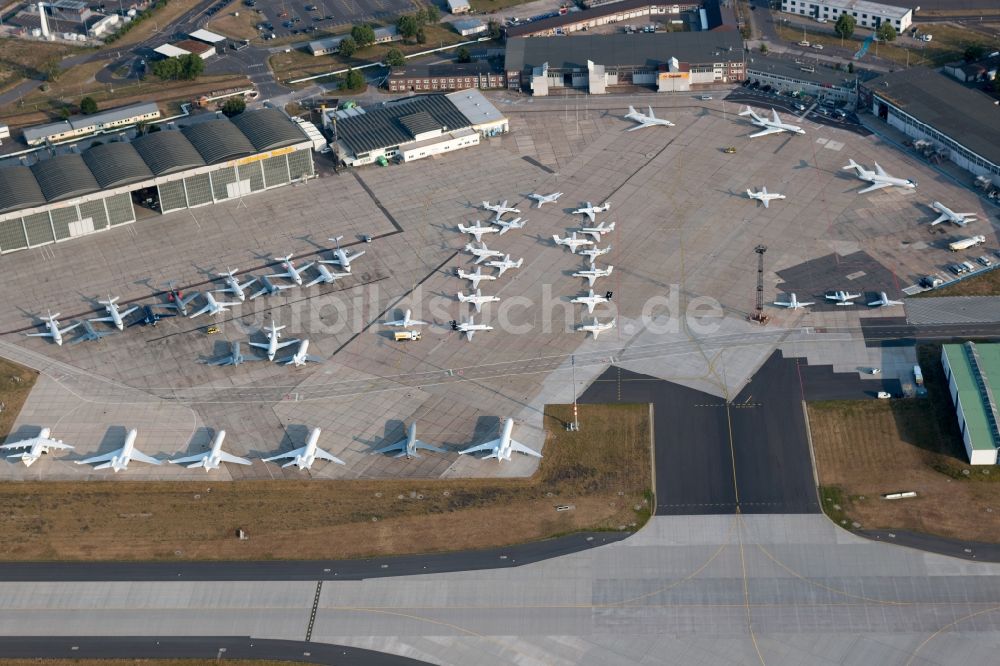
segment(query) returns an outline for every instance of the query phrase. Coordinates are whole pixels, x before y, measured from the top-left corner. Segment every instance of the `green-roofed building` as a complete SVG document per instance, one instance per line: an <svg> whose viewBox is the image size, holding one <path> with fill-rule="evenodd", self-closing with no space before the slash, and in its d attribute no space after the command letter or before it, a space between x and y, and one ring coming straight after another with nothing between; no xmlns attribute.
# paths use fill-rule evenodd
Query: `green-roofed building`
<svg viewBox="0 0 1000 666"><path fill-rule="evenodd" d="M968 342L962 344L942 345L942 361L970 464L997 464L1000 441L1000 417L993 386L1000 387L1000 344L979 344Z"/></svg>

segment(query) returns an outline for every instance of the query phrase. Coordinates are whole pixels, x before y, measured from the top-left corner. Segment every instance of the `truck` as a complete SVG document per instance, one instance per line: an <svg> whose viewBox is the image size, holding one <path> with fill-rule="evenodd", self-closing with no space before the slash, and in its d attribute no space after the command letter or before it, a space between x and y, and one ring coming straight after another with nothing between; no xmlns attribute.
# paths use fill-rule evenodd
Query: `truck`
<svg viewBox="0 0 1000 666"><path fill-rule="evenodd" d="M924 385L924 381L921 370L919 364L913 366L913 371L915 382L918 387L922 387Z"/></svg>
<svg viewBox="0 0 1000 666"><path fill-rule="evenodd" d="M963 250L986 243L986 237L982 235L978 235L951 242L948 246L950 251L955 252Z"/></svg>
<svg viewBox="0 0 1000 666"><path fill-rule="evenodd" d="M421 339L421 335L419 331L411 330L406 331L398 331L394 333L394 337L395 341L418 341Z"/></svg>

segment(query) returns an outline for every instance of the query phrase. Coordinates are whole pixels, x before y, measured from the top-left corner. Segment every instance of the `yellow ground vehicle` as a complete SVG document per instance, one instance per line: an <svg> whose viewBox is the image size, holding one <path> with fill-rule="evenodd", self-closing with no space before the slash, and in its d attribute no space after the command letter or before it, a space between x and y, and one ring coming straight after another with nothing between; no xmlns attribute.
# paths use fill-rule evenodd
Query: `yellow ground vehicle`
<svg viewBox="0 0 1000 666"><path fill-rule="evenodd" d="M736 147L734 146L729 146L723 149L726 154L732 154L736 152Z"/></svg>
<svg viewBox="0 0 1000 666"><path fill-rule="evenodd" d="M214 325L209 326L205 328L205 333L209 335L216 334L220 332L220 330L218 326Z"/></svg>
<svg viewBox="0 0 1000 666"><path fill-rule="evenodd" d="M415 341L419 341L421 337L420 331L399 331L394 333L394 337L395 341L405 341L410 340Z"/></svg>

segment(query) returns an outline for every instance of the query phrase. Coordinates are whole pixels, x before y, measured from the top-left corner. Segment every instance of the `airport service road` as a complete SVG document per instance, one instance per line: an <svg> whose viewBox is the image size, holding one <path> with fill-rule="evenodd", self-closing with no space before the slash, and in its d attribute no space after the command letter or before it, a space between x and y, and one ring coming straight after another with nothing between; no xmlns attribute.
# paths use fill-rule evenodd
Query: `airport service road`
<svg viewBox="0 0 1000 666"><path fill-rule="evenodd" d="M1000 637L1000 565L969 562L862 539L838 529L821 515L655 516L646 528L625 541L521 567L347 581L255 582L166 581L160 582L0 582L0 635L17 638L52 636L192 637L234 636L352 646L439 664L490 666L515 663L615 666L674 663L898 665L963 663L992 664Z"/></svg>

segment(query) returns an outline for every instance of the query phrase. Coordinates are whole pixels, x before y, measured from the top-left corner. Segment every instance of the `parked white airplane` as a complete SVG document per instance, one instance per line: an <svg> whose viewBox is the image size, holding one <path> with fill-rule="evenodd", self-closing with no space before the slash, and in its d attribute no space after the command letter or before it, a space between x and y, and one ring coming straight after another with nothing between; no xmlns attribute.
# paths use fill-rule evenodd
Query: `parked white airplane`
<svg viewBox="0 0 1000 666"><path fill-rule="evenodd" d="M605 212L609 210L612 202L607 201L598 206L594 206L588 201L584 207L575 210L570 214L582 214L587 216L592 224L595 220L596 213Z"/></svg>
<svg viewBox="0 0 1000 666"><path fill-rule="evenodd" d="M264 295L271 296L278 294L282 290L294 288L295 285L275 284L270 280L268 276L260 276L261 288L249 297L252 300Z"/></svg>
<svg viewBox="0 0 1000 666"><path fill-rule="evenodd" d="M291 451L263 459L264 463L281 459L292 458L286 463L281 467L297 466L300 470L310 469L316 459L324 460L342 465L346 463L318 447L317 443L321 433L321 428L315 428L310 432L305 446Z"/></svg>
<svg viewBox="0 0 1000 666"><path fill-rule="evenodd" d="M825 299L836 301L837 306L849 306L854 305L853 300L857 298L861 297L861 293L855 294L839 290L831 294L826 294Z"/></svg>
<svg viewBox="0 0 1000 666"><path fill-rule="evenodd" d="M972 213L957 213L953 211L939 202L936 201L930 206L941 215L931 223L932 227L942 222L947 221L958 226L964 227L970 222L975 221L976 214Z"/></svg>
<svg viewBox="0 0 1000 666"><path fill-rule="evenodd" d="M551 194L547 195L535 193L528 195L533 199L537 201L537 208L541 208L544 203L555 203L562 196L563 192L556 192Z"/></svg>
<svg viewBox="0 0 1000 666"><path fill-rule="evenodd" d="M509 229L523 229L525 226L527 221L519 217L509 221L506 221L501 219L493 220L492 223L500 227L499 235L504 235Z"/></svg>
<svg viewBox="0 0 1000 666"><path fill-rule="evenodd" d="M333 251L335 257L331 260L320 260L324 264L335 264L341 266L341 268L349 273L351 272L351 263L358 258L366 253L364 250L355 252L348 250L344 250L340 247L339 242L344 236L336 236L338 237L327 239L336 242L336 247Z"/></svg>
<svg viewBox="0 0 1000 666"><path fill-rule="evenodd" d="M500 260L490 261L486 263L487 266L494 267L499 269L498 277L503 275L506 270L513 268L520 268L523 263L523 257L518 259L517 261L511 261L509 253Z"/></svg>
<svg viewBox="0 0 1000 666"><path fill-rule="evenodd" d="M772 107L772 118L768 119L757 115L748 105L744 110L739 113L740 116L750 116L752 123L765 129L749 135L749 139L783 132L788 132L801 135L806 133L801 127L782 122L777 112Z"/></svg>
<svg viewBox="0 0 1000 666"><path fill-rule="evenodd" d="M570 248L571 252L575 253L578 248L585 246L590 246L594 245L594 241L587 239L577 239L577 233L574 231L571 236L565 238L561 238L557 235L553 235L553 239L556 244L565 246Z"/></svg>
<svg viewBox="0 0 1000 666"><path fill-rule="evenodd" d="M258 278L253 278L242 285L236 277L236 272L239 270L227 269L227 272L218 274L218 276L223 278L227 285L226 288L214 290L217 292L223 292L232 294L241 302L245 301L246 297L244 290L256 282Z"/></svg>
<svg viewBox="0 0 1000 666"><path fill-rule="evenodd" d="M903 305L903 301L892 300L888 298L886 292L880 292L880 298L874 301L868 303L868 306L873 307L885 307Z"/></svg>
<svg viewBox="0 0 1000 666"><path fill-rule="evenodd" d="M327 360L319 356L308 354L309 343L309 339L302 339L297 350L293 356L283 359L278 362L287 365L293 365L297 367L303 366L309 362L321 363Z"/></svg>
<svg viewBox="0 0 1000 666"><path fill-rule="evenodd" d="M412 310L408 309L404 311L404 316L401 320L387 321L383 322L383 325L398 327L409 327L413 326L426 325L428 322L410 319L411 311Z"/></svg>
<svg viewBox="0 0 1000 666"><path fill-rule="evenodd" d="M206 361L207 365L221 366L228 365L237 366L244 362L263 361L264 359L252 356L244 356L241 351L241 343L237 341L230 342L230 354L226 356L210 361Z"/></svg>
<svg viewBox="0 0 1000 666"><path fill-rule="evenodd" d="M283 277L290 280L299 286L303 286L303 280L302 273L314 264L310 262L300 266L296 267L292 259L293 255L290 254L284 257L275 257L276 260L281 262L281 267L286 270L281 273L272 274L268 277Z"/></svg>
<svg viewBox="0 0 1000 666"><path fill-rule="evenodd" d="M851 159L848 165L841 168L845 170L854 169L859 178L873 184L860 190L856 193L861 194L888 187L895 186L910 189L915 189L917 185L916 181L893 177L887 174L883 168L875 162L875 171L866 169Z"/></svg>
<svg viewBox="0 0 1000 666"><path fill-rule="evenodd" d="M184 464L188 469L202 467L207 471L214 469L218 469L223 462L244 465L252 465L252 461L222 451L222 444L226 436L226 430L218 430L213 440L209 451L196 455L169 460L173 464Z"/></svg>
<svg viewBox="0 0 1000 666"><path fill-rule="evenodd" d="M774 305L794 310L801 309L814 304L814 302L799 302L795 293L790 294L790 300L786 302L779 301L775 301Z"/></svg>
<svg viewBox="0 0 1000 666"><path fill-rule="evenodd" d="M249 345L253 347L266 350L266 356L269 361L273 361L276 355L277 351L293 344L299 341L298 339L290 339L285 341L279 342L281 336L280 331L287 326L277 326L273 318L269 329L265 329L265 334L268 341L265 343L249 341Z"/></svg>
<svg viewBox="0 0 1000 666"><path fill-rule="evenodd" d="M349 277L350 274L346 273L338 273L332 272L321 263L317 263L315 266L318 272L318 276L308 283L304 285L307 288L320 283L331 284L337 280L342 278Z"/></svg>
<svg viewBox="0 0 1000 666"><path fill-rule="evenodd" d="M130 429L127 434L124 447L109 453L77 461L76 464L83 464L100 463L92 469L97 470L111 468L115 473L127 469L129 462L133 460L149 464L160 465L162 461L142 453L134 446L137 435L137 429Z"/></svg>
<svg viewBox="0 0 1000 666"><path fill-rule="evenodd" d="M607 323L602 324L595 316L591 324L581 324L577 330L592 333L595 340L598 338L601 332L612 329L616 326L616 319L612 319Z"/></svg>
<svg viewBox="0 0 1000 666"><path fill-rule="evenodd" d="M607 234L615 230L616 223L613 222L609 224L602 222L595 227L582 227L578 229L582 234L591 236L595 242L600 242L603 235Z"/></svg>
<svg viewBox="0 0 1000 666"><path fill-rule="evenodd" d="M40 333L26 333L26 337L51 337L54 343L60 346L63 344L63 335L76 328L82 324L79 322L60 329L57 319L60 313L53 314L49 311L48 316L40 318L47 328L46 332Z"/></svg>
<svg viewBox="0 0 1000 666"><path fill-rule="evenodd" d="M614 267L609 265L607 268L597 268L592 260L589 269L578 271L572 274L573 277L580 277L588 279L589 287L593 287L596 280L601 277L607 277L611 275Z"/></svg>
<svg viewBox="0 0 1000 666"><path fill-rule="evenodd" d="M165 303L159 303L153 304L153 307L158 307L171 308L177 310L180 315L184 317L188 316L187 306L198 297L199 292L195 291L189 293L185 296L175 288L175 281L169 281L165 284L168 288L168 301Z"/></svg>
<svg viewBox="0 0 1000 666"><path fill-rule="evenodd" d="M590 289L587 296L579 296L571 300L571 303L587 305L588 314L592 314L595 306L601 303L609 302L611 300L605 296L595 295L593 289Z"/></svg>
<svg viewBox="0 0 1000 666"><path fill-rule="evenodd" d="M379 454L386 453L390 451L398 450L401 452L394 458L417 458L421 457L417 452L418 449L422 449L442 453L448 452L444 449L430 445L416 438L416 423L414 422L409 426L406 437L399 441L391 445L376 450L372 453Z"/></svg>
<svg viewBox="0 0 1000 666"><path fill-rule="evenodd" d="M509 201L505 200L493 206L488 200L481 203L484 209L495 213L495 220L499 220L505 213L520 213L521 211L515 208L506 206Z"/></svg>
<svg viewBox="0 0 1000 666"><path fill-rule="evenodd" d="M51 428L42 428L37 436L0 446L0 450L22 450L21 452L9 455L8 458L19 458L28 468L43 455L48 453L49 449L73 449L74 447L66 444L60 440L50 439Z"/></svg>
<svg viewBox="0 0 1000 666"><path fill-rule="evenodd" d="M477 313L481 312L481 307L484 303L499 302L500 298L496 296L485 296L481 294L481 290L476 289L475 294L467 295L461 292L457 294L459 301L463 303L472 303L474 306Z"/></svg>
<svg viewBox="0 0 1000 666"><path fill-rule="evenodd" d="M474 316L470 316L468 322L461 322L453 321L452 324L453 329L466 334L467 340L471 341L476 331L486 331L493 330L493 327L485 324L475 324L474 320Z"/></svg>
<svg viewBox="0 0 1000 666"><path fill-rule="evenodd" d="M482 243L482 234L499 233L501 230L493 226L482 226L481 221L477 220L474 226L466 226L460 223L458 225L459 232L471 234L473 235L477 243Z"/></svg>
<svg viewBox="0 0 1000 666"><path fill-rule="evenodd" d="M610 253L612 246L610 245L604 248L591 247L579 251L578 254L583 255L588 257L592 264L597 257Z"/></svg>
<svg viewBox="0 0 1000 666"><path fill-rule="evenodd" d="M625 114L625 118L639 123L639 124L625 131L633 131L653 126L662 126L673 127L674 123L664 119L657 118L651 107L648 107L648 115L638 111L632 106L629 106L629 112Z"/></svg>
<svg viewBox="0 0 1000 666"><path fill-rule="evenodd" d="M481 271L483 267L479 266L474 273L468 273L460 268L457 273L458 277L463 279L471 280L473 289L478 289L480 281L485 280L491 281L497 279L497 277L492 275L484 275Z"/></svg>
<svg viewBox="0 0 1000 666"><path fill-rule="evenodd" d="M761 201L764 205L765 209L769 207L769 201L772 200L785 199L786 195L775 193L768 193L765 186L758 192L754 192L749 189L746 190L747 194L750 199L755 199Z"/></svg>
<svg viewBox="0 0 1000 666"><path fill-rule="evenodd" d="M476 257L475 263L479 264L493 257L502 257L503 253L496 250L490 250L484 243L480 243L481 247L477 247L471 243L465 245L464 250L470 253Z"/></svg>
<svg viewBox="0 0 1000 666"><path fill-rule="evenodd" d="M515 452L541 458L541 454L512 439L513 419L507 418L504 423L500 438L481 444L472 446L459 452L460 455L469 454L490 450L490 454L482 458L482 460L496 458L499 462L511 459L511 454Z"/></svg>
<svg viewBox="0 0 1000 666"><path fill-rule="evenodd" d="M92 322L107 322L111 324L120 331L124 330L124 325L123 318L138 310L139 306L134 306L124 311L119 310L117 303L120 297L112 297L109 295L107 300L99 300L98 303L104 305L108 316L104 317L88 319Z"/></svg>
<svg viewBox="0 0 1000 666"><path fill-rule="evenodd" d="M205 292L206 306L190 315L189 318L194 318L207 313L212 315L216 315L222 312L229 311L229 307L240 305L240 302L217 302L211 292Z"/></svg>

